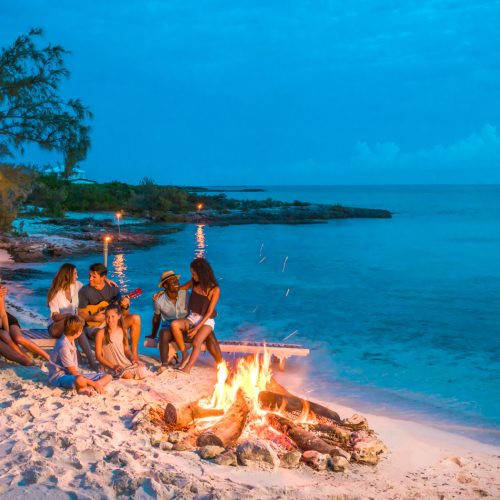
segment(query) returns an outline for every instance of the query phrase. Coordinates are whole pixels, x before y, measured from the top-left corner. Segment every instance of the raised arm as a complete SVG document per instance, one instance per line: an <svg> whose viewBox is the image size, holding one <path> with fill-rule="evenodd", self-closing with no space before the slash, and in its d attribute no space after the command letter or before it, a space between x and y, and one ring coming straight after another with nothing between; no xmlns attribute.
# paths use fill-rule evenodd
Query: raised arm
<svg viewBox="0 0 500 500"><path fill-rule="evenodd" d="M190 280L179 287L179 290L187 290L193 287L193 281L191 278Z"/></svg>

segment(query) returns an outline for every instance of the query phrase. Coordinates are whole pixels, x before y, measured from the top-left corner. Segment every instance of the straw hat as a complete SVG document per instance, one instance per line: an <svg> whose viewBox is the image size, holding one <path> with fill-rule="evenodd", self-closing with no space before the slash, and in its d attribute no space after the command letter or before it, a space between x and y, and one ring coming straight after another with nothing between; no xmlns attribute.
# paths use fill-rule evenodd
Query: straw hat
<svg viewBox="0 0 500 500"><path fill-rule="evenodd" d="M168 279L172 277L176 277L178 280L180 277L180 275L174 273L174 271L170 270L167 271L162 273L159 284L158 283L158 288L163 288L163 283Z"/></svg>

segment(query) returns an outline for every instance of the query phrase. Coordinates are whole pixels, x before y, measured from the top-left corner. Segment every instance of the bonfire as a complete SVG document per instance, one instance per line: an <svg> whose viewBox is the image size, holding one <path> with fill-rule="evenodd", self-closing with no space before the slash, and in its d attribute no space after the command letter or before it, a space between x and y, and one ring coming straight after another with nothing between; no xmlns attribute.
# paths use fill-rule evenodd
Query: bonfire
<svg viewBox="0 0 500 500"><path fill-rule="evenodd" d="M217 463L229 465L257 463L270 466L295 467L301 461L317 469L345 470L350 462L375 465L386 448L370 428L366 419L356 414L346 419L341 419L338 413L320 404L297 397L290 393L272 377L270 354L265 354L240 359L232 371L225 362L218 365L217 379L212 396L181 405L169 403L164 407L148 404L134 417L133 426L153 435L152 442L165 449L188 450L198 449L202 458L213 459Z"/></svg>

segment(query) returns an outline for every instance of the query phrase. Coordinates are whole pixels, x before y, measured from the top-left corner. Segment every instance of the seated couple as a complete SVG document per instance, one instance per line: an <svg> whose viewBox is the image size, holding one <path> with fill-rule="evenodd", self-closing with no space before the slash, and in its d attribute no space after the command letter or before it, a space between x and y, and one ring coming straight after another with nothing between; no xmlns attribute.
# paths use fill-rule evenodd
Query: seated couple
<svg viewBox="0 0 500 500"><path fill-rule="evenodd" d="M138 362L138 346L140 335L140 316L136 314L129 314L130 302L127 296L121 296L119 288L111 281L107 279L107 268L99 263L89 266L89 284L84 286L78 280L77 268L71 264L63 264L54 278L48 293L47 300L50 311L50 316L48 328L51 336L55 338L60 338L64 330L66 318L76 314L82 318L87 325L82 336L77 340L87 358L92 369L97 370L98 364L89 343L88 339L93 340L100 328L105 325L106 319L104 309L108 304L118 303L120 307L121 326L126 333L130 332L131 342L131 352L133 364Z"/></svg>
<svg viewBox="0 0 500 500"><path fill-rule="evenodd" d="M215 323L214 319L216 315L215 308L220 296L220 289L211 267L207 260L203 258L197 258L191 262L190 269L192 278L182 286L178 285L180 276L171 271L167 271L161 275L158 287L164 289L154 296L154 314L152 324L152 334L148 337L155 338L161 323L160 338L160 347L161 365L158 374L167 369L169 360L169 343L175 341L181 353L180 370L189 373L199 356L202 344L206 342L207 349L218 364L222 361L222 356L218 342L214 334ZM191 342L193 347L191 355L188 355L185 342ZM187 295L190 288L191 294Z"/></svg>

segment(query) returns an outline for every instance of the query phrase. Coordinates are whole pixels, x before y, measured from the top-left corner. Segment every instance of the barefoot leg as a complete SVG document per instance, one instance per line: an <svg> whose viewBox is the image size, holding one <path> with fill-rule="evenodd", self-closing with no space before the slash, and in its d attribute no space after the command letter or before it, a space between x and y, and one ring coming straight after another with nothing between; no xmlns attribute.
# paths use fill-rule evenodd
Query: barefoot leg
<svg viewBox="0 0 500 500"><path fill-rule="evenodd" d="M185 373L189 373L192 367L193 367L197 360L201 351L201 347L203 343L212 332L211 326L203 325L196 335L193 340L193 348L191 354L187 363L182 369Z"/></svg>
<svg viewBox="0 0 500 500"><path fill-rule="evenodd" d="M171 325L171 331L176 342L180 350L182 355L181 360L181 365L186 362L187 358L187 352L182 332L189 329L189 321L185 319L179 319L173 321Z"/></svg>
<svg viewBox="0 0 500 500"><path fill-rule="evenodd" d="M40 348L33 342L22 335L22 332L18 325L11 325L9 332L14 342L19 345L31 352L42 357L48 361L51 359L47 352Z"/></svg>

